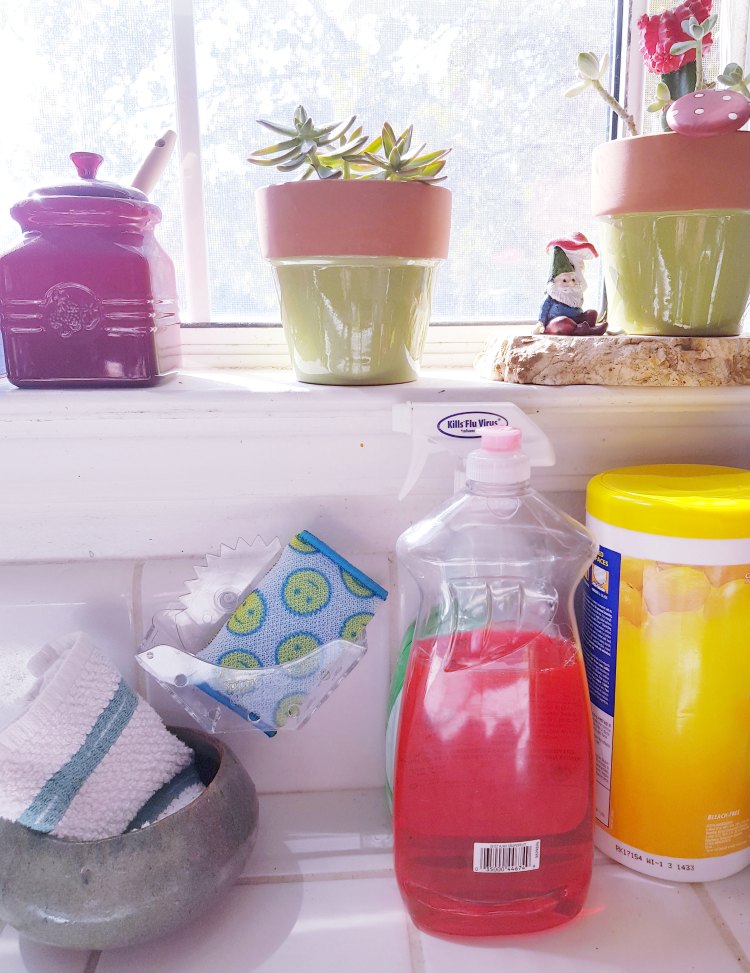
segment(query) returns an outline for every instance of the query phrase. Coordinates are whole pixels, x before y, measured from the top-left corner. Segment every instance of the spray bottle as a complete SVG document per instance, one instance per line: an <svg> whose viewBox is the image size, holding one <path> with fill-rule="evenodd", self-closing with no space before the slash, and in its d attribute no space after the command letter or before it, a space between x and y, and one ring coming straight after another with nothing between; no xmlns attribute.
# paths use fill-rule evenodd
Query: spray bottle
<svg viewBox="0 0 750 973"><path fill-rule="evenodd" d="M551 467L555 461L553 448L545 433L516 405L506 402L493 403L474 401L460 401L437 403L419 403L408 401L393 406L392 421L394 430L409 436L412 442L409 465L397 499L402 500L415 488L431 456L448 453L454 460L453 490L460 490L465 482L464 463L469 452L478 446L483 430L512 427L522 430L524 438L524 450L532 467ZM407 620L391 681L387 707L386 728L386 794L388 805L392 809L393 775L397 732L405 673L412 644L414 625L413 611L402 589L399 593L402 603L402 614Z"/></svg>
<svg viewBox="0 0 750 973"><path fill-rule="evenodd" d="M590 533L530 488L530 460L523 450L520 428L492 428L482 431L481 446L467 456L465 486L429 516L403 532L395 552L419 590L419 604L405 678L396 752L394 798L394 851L398 885L414 922L422 929L443 935L488 936L545 929L571 919L581 908L590 882L593 851L593 741L585 675L572 608L574 591L597 550Z"/></svg>

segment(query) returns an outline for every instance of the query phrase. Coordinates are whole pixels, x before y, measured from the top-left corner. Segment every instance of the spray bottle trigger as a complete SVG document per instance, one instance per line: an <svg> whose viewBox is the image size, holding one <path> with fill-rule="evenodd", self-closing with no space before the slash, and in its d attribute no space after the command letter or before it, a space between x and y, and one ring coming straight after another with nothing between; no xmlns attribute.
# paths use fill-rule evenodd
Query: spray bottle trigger
<svg viewBox="0 0 750 973"><path fill-rule="evenodd" d="M433 439L424 439L415 440L412 450L406 475L398 495L398 501L403 500L413 488L418 481L429 455L442 452L444 447L441 443Z"/></svg>
<svg viewBox="0 0 750 973"><path fill-rule="evenodd" d="M480 445L482 429L500 426L510 426L520 429L523 435L523 449L532 466L552 466L555 460L552 445L542 429L515 404L506 402L468 402L464 401L416 402L407 401L392 406L392 429L410 436L411 442L411 453L406 476L398 495L398 500L403 500L419 479L429 455L443 452L451 454L457 459L456 486L460 486L462 477L461 465L467 454Z"/></svg>

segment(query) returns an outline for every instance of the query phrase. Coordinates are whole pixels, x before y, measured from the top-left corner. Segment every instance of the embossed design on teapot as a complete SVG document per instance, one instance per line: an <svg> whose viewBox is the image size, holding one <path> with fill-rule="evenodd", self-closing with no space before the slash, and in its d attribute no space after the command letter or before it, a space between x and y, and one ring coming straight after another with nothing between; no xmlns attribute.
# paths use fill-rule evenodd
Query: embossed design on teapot
<svg viewBox="0 0 750 973"><path fill-rule="evenodd" d="M53 286L46 292L42 306L42 318L44 326L65 340L80 332L94 330L101 318L101 306L98 298L90 289L80 284L68 283L60 283Z"/></svg>

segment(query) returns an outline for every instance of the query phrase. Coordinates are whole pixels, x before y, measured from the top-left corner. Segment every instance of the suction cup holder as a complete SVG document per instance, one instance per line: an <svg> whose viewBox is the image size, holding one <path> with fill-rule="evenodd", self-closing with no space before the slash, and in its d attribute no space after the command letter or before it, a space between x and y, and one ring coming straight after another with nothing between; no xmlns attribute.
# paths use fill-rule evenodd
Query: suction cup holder
<svg viewBox="0 0 750 973"><path fill-rule="evenodd" d="M297 729L303 726L359 661L366 651L366 645L340 640L328 643L294 661L271 667L251 669L226 667L209 663L175 646L156 639L136 657L139 664L208 732L229 731L238 727L237 718L273 737L280 729Z"/></svg>
<svg viewBox="0 0 750 973"><path fill-rule="evenodd" d="M268 567L281 547L277 540L268 546L258 538L251 546L240 540L235 548L222 547L219 556L208 555L204 566L196 567L196 578L186 583L187 594L181 598L181 608L163 609L156 613L136 660L204 730L210 733L230 732L242 728L258 728L271 738L280 730L298 729L305 725L366 653L366 633L356 642L338 639L281 664L262 668L233 668L201 660L197 655L226 623L243 596Z"/></svg>

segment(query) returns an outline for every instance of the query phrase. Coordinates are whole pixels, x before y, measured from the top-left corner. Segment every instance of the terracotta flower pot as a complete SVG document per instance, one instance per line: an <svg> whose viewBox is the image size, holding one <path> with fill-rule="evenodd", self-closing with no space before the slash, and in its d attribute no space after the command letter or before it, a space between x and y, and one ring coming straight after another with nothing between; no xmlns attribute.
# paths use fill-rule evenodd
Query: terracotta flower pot
<svg viewBox="0 0 750 973"><path fill-rule="evenodd" d="M298 182L262 188L255 194L261 253L274 267L280 299L282 323L297 379L309 383L343 385L392 384L416 380L430 316L432 286L437 266L448 254L452 194L444 188L419 183L339 180Z"/></svg>
<svg viewBox="0 0 750 973"><path fill-rule="evenodd" d="M593 151L592 212L599 221L599 241L607 290L610 328L641 335L725 336L738 334L750 291L750 150L750 132L738 132L703 138L667 133L616 140L599 146Z"/></svg>

